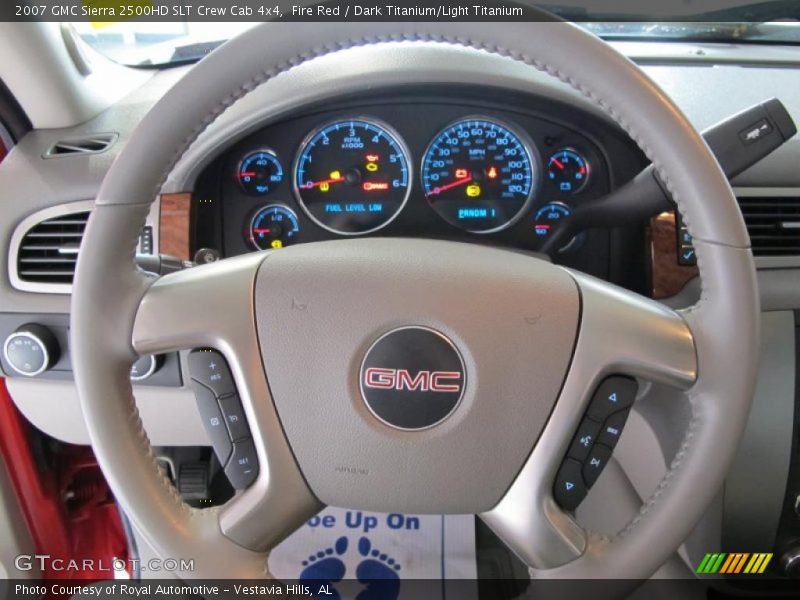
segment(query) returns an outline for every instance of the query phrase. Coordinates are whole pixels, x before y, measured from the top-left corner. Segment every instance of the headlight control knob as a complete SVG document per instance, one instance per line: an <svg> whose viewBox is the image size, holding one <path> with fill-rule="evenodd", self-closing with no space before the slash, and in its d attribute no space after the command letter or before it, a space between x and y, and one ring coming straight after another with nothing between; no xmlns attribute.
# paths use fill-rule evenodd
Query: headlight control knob
<svg viewBox="0 0 800 600"><path fill-rule="evenodd" d="M160 369L164 362L164 355L146 355L141 357L132 365L130 373L130 380L133 382L140 382L148 379Z"/></svg>
<svg viewBox="0 0 800 600"><path fill-rule="evenodd" d="M40 324L31 323L23 325L6 338L3 348L5 361L17 374L29 377L34 377L43 373L51 368L58 361L60 354L60 349L57 339L51 330Z"/></svg>

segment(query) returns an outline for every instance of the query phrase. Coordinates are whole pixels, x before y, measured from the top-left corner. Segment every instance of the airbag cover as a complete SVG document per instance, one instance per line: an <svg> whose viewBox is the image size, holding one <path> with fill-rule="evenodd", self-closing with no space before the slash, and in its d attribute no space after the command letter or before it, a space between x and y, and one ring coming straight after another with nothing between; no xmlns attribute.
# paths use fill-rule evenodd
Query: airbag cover
<svg viewBox="0 0 800 600"><path fill-rule="evenodd" d="M273 252L262 264L256 281L255 310L262 355L274 402L291 447L312 491L325 504L366 510L429 513L479 513L490 509L501 499L531 451L557 399L571 359L579 322L580 302L577 285L566 271L538 258L475 245L436 241L373 238L300 245ZM408 327L429 328L450 340L464 361L463 395L453 412L433 426L409 432L379 420L361 397L362 363L370 347L390 330ZM375 375L374 383L396 383L389 364L388 371ZM422 382L413 371L406 380L405 392ZM441 379L442 386L457 385L461 378Z"/></svg>

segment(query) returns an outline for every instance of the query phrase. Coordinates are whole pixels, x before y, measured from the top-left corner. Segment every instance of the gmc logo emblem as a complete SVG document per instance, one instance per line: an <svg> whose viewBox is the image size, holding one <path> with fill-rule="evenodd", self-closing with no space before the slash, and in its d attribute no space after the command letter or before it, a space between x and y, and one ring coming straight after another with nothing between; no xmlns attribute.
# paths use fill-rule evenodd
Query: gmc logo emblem
<svg viewBox="0 0 800 600"><path fill-rule="evenodd" d="M412 377L411 373L405 369L369 368L365 370L363 382L365 387L374 389L391 390L389 389L426 392L457 393L461 392L461 373L456 371L432 371L422 370Z"/></svg>

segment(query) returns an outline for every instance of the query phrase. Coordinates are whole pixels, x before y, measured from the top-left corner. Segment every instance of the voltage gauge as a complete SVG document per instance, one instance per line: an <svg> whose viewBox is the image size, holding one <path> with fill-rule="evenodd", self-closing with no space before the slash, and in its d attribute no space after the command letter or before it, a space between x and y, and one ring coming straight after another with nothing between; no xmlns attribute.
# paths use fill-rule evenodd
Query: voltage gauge
<svg viewBox="0 0 800 600"><path fill-rule="evenodd" d="M558 191L563 194L574 194L582 190L588 181L590 172L588 162L582 155L572 148L565 148L552 155L548 162L548 178L555 186Z"/></svg>

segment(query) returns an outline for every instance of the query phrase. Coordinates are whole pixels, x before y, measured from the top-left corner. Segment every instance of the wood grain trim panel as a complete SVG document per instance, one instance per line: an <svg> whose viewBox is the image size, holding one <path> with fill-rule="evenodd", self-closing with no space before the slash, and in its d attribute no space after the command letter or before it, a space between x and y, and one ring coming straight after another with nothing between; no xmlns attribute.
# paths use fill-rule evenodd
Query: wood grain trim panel
<svg viewBox="0 0 800 600"><path fill-rule="evenodd" d="M657 299L669 297L678 293L688 281L697 276L698 270L696 266L686 266L678 264L678 241L676 229L676 217L674 211L662 213L651 219L649 230L651 264L652 296Z"/></svg>
<svg viewBox="0 0 800 600"><path fill-rule="evenodd" d="M191 193L172 193L161 195L160 200L159 231L159 252L177 257L183 260L190 260L190 223Z"/></svg>

